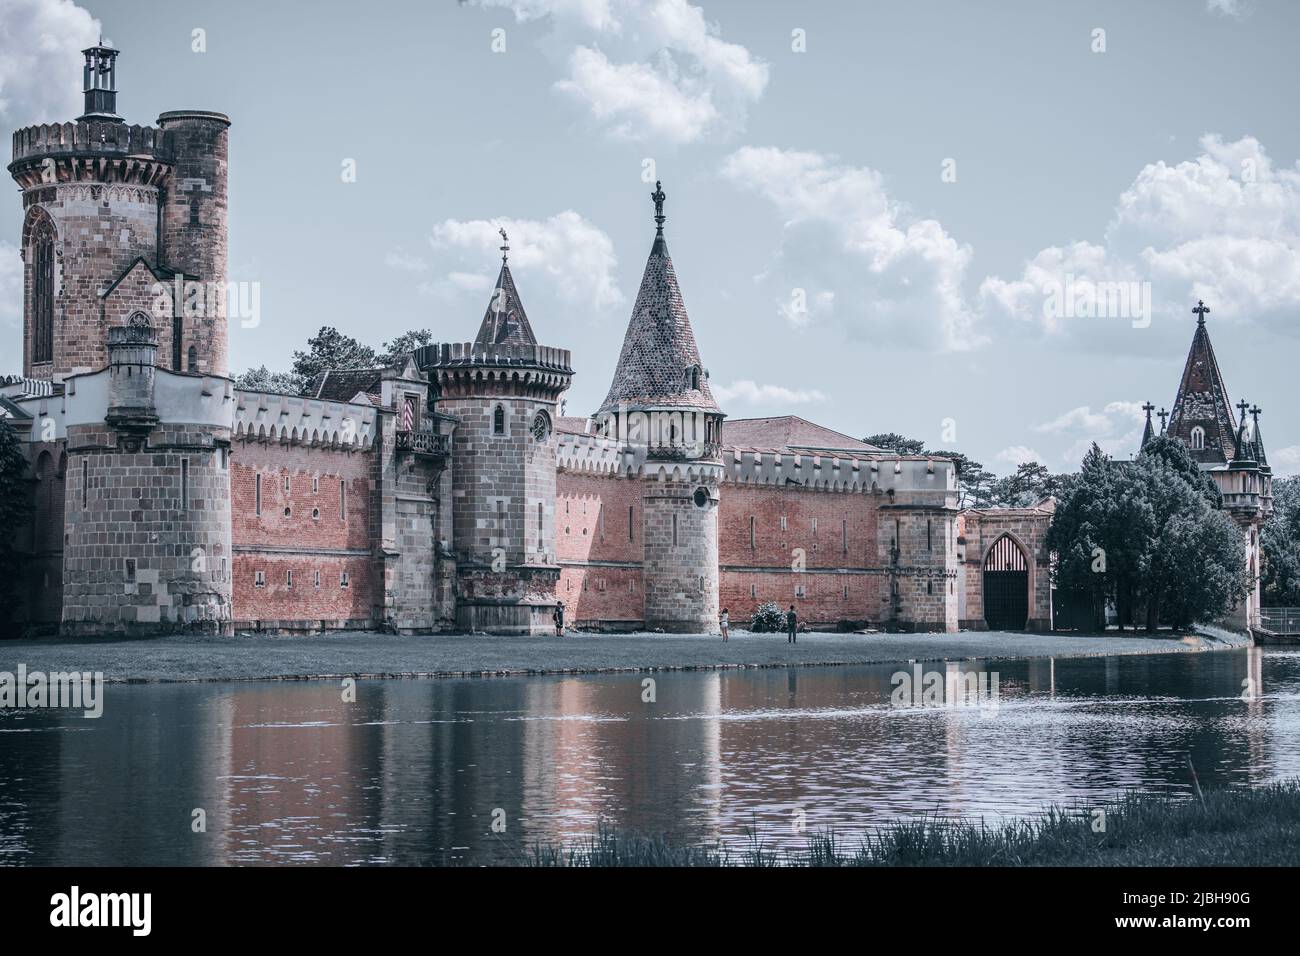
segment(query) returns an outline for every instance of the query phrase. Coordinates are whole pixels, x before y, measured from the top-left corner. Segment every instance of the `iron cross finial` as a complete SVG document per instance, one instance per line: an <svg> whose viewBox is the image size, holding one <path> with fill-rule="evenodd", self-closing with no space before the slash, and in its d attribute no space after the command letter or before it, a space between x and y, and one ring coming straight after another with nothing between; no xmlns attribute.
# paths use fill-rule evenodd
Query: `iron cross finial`
<svg viewBox="0 0 1300 956"><path fill-rule="evenodd" d="M1151 417L1151 412L1155 410L1155 406L1149 401L1140 407L1145 411L1147 420L1149 421Z"/></svg>
<svg viewBox="0 0 1300 956"><path fill-rule="evenodd" d="M1161 434L1163 435L1166 430L1166 421L1170 414L1163 407L1157 412L1157 416L1161 419Z"/></svg>
<svg viewBox="0 0 1300 956"><path fill-rule="evenodd" d="M1249 402L1243 399L1242 401L1238 402L1236 406L1241 411L1241 420L1244 424L1247 412L1250 406Z"/></svg>
<svg viewBox="0 0 1300 956"><path fill-rule="evenodd" d="M650 195L655 205L655 219L657 226L657 233L662 235L664 219L663 206L666 196L662 189L661 181L656 181L656 191Z"/></svg>
<svg viewBox="0 0 1300 956"><path fill-rule="evenodd" d="M508 235L503 227L499 229L499 233L503 241L503 245L498 248L503 252L502 258L504 264L507 260L508 254L510 248L508 242Z"/></svg>
<svg viewBox="0 0 1300 956"><path fill-rule="evenodd" d="M1209 307L1205 306L1203 300L1198 300L1198 306L1192 309L1193 313L1198 315L1198 325L1204 326L1205 322L1205 315L1211 311Z"/></svg>

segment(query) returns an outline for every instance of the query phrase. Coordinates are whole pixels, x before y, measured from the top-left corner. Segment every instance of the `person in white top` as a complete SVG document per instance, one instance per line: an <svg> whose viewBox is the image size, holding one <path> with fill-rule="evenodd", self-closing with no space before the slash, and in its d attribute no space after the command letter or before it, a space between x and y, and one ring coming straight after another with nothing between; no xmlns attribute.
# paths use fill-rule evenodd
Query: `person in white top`
<svg viewBox="0 0 1300 956"><path fill-rule="evenodd" d="M729 614L727 608L723 608L720 618L720 626L723 642L729 641Z"/></svg>

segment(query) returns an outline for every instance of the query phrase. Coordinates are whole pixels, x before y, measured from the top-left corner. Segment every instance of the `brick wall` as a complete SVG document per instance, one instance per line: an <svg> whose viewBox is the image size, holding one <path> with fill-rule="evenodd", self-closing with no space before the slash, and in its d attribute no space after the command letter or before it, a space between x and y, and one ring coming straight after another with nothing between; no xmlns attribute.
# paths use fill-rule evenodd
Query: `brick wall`
<svg viewBox="0 0 1300 956"><path fill-rule="evenodd" d="M556 530L556 551L562 568L557 595L566 605L566 620L614 628L643 621L642 545L643 510L641 481L635 479L562 472L557 477Z"/></svg>
<svg viewBox="0 0 1300 956"><path fill-rule="evenodd" d="M240 441L233 446L231 469L234 616L238 627L271 630L329 627L370 626L375 598L370 530L370 454L258 441ZM258 515L257 476L261 475L261 510ZM348 575L347 587L341 586L342 574ZM340 512L340 483L345 488ZM320 571L320 586L315 583L315 572Z"/></svg>

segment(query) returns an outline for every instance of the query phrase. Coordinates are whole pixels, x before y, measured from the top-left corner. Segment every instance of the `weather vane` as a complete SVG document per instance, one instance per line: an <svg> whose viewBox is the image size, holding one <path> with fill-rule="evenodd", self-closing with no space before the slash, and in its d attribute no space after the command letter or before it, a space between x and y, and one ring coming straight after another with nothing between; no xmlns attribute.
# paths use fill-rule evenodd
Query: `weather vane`
<svg viewBox="0 0 1300 956"><path fill-rule="evenodd" d="M662 235L665 218L663 211L663 205L667 195L662 190L662 186L661 181L656 181L656 191L650 195L655 205L655 219L657 226L657 234Z"/></svg>
<svg viewBox="0 0 1300 956"><path fill-rule="evenodd" d="M500 227L499 233L503 241L503 245L499 247L503 254L502 256L503 264L507 261L508 253L510 248L508 242L508 236L504 228Z"/></svg>

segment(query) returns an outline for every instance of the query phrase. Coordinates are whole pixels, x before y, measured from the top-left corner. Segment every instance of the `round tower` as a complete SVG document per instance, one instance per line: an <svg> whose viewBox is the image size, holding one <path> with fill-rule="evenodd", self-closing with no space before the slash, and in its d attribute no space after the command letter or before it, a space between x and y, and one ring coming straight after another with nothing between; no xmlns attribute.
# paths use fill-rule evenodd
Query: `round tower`
<svg viewBox="0 0 1300 956"><path fill-rule="evenodd" d="M67 399L68 470L66 483L63 612L64 634L231 633L231 511L229 449L232 395L229 381L212 386L203 379L155 368L159 336L143 312L107 332L108 368L70 378Z"/></svg>
<svg viewBox="0 0 1300 956"><path fill-rule="evenodd" d="M712 396L663 232L665 195L658 182L654 193L656 233L609 393L595 417L601 432L624 443L643 480L643 581L645 626L673 632L714 632L718 624L718 500L722 475L721 428L724 416Z"/></svg>
<svg viewBox="0 0 1300 956"><path fill-rule="evenodd" d="M161 220L161 256L171 269L184 274L186 284L200 283L199 294L187 294L181 310L184 318L186 370L227 375L227 182L229 118L220 113L201 111L175 111L162 113L157 122L170 141L174 157L174 171L164 195ZM189 348L194 348L198 368L188 369Z"/></svg>
<svg viewBox="0 0 1300 956"><path fill-rule="evenodd" d="M106 329L123 324L136 310L148 313L159 335L158 366L164 368L225 374L226 132L230 122L220 114L189 112L163 114L158 128L126 124L117 111L117 50L102 42L83 51L85 112L73 122L34 125L14 132L10 172L22 191L24 215L20 244L24 265L23 374L58 381L72 375L104 368L108 361ZM204 315L185 317L173 301L178 275L204 281Z"/></svg>
<svg viewBox="0 0 1300 956"><path fill-rule="evenodd" d="M433 344L415 351L416 363L427 372L439 410L458 420L452 436L452 517L456 575L457 626L464 631L513 634L552 634L559 569L555 556L556 440L554 432L558 401L573 379L569 351L538 345L515 286L503 245L503 262L493 295L474 343Z"/></svg>

